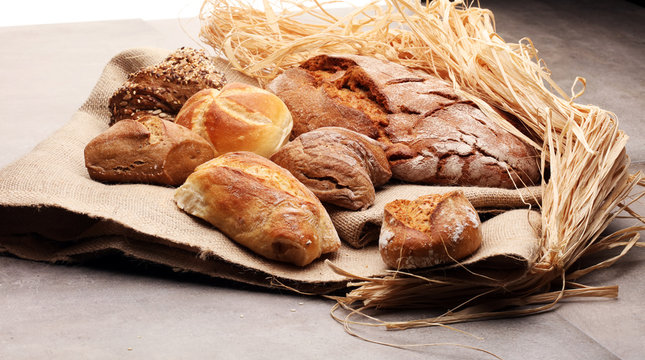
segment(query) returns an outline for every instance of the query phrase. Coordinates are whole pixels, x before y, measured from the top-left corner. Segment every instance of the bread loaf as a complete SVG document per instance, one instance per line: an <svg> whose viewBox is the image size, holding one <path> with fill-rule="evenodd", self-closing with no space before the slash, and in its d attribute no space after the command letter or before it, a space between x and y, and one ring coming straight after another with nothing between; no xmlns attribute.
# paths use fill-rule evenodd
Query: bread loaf
<svg viewBox="0 0 645 360"><path fill-rule="evenodd" d="M218 154L234 151L250 151L265 157L269 157L287 141L293 125L292 117L286 106L277 96L263 89L242 83L229 83L220 91L213 89L202 90L188 100L177 116L176 122L191 129L209 141L215 148Z"/></svg>
<svg viewBox="0 0 645 360"><path fill-rule="evenodd" d="M321 201L352 210L365 209L374 204L375 194L375 188L384 184L391 178L391 173L387 159L380 143L363 135L344 128L336 127L324 127L303 134L287 144L271 157L272 161L288 170L314 193Z"/></svg>
<svg viewBox="0 0 645 360"><path fill-rule="evenodd" d="M387 146L386 152L394 178L414 183L514 188L540 183L540 174L535 150L488 118L473 104L458 96L447 82L397 64L363 56L348 55L338 56L319 55L306 61L296 68L287 70L268 84L267 89L279 96L287 105L294 118L293 137L320 127L329 126L340 126L356 131L379 141Z"/></svg>
<svg viewBox="0 0 645 360"><path fill-rule="evenodd" d="M174 121L176 115L188 98L200 90L207 88L221 89L226 80L223 74L217 70L215 65L203 50L182 47L172 53L161 63L143 68L129 76L127 80L109 99L109 107L111 114L111 124L123 119L134 119L147 115L156 115L166 120Z"/></svg>
<svg viewBox="0 0 645 360"><path fill-rule="evenodd" d="M471 254L477 250L481 244L482 236L479 217L476 211L461 191L454 191L443 195L426 195L412 201L406 200L396 200L387 204L384 209L384 216L379 239L379 249L382 259L389 267L397 269L409 269L420 268L454 262Z"/></svg>
<svg viewBox="0 0 645 360"><path fill-rule="evenodd" d="M328 214L318 199L301 183L287 171L265 158L250 152L230 152L199 166L183 185L176 190L174 197L178 207L191 214L209 222L233 240L264 257L301 266L305 266L323 254L336 251L340 246L340 240Z"/></svg>
<svg viewBox="0 0 645 360"><path fill-rule="evenodd" d="M203 139L186 128L154 116L144 116L137 121L127 119L117 123L96 137L87 144L84 151L85 163L89 174L92 179L105 182L127 182L146 183L166 185L180 185L197 166L213 158L214 151L211 145Z"/></svg>

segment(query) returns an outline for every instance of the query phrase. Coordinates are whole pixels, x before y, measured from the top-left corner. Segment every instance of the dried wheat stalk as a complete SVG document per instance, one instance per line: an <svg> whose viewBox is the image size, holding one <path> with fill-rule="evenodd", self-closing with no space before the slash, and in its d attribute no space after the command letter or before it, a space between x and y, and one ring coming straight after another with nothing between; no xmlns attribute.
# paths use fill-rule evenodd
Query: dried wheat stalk
<svg viewBox="0 0 645 360"><path fill-rule="evenodd" d="M588 287L575 282L580 276L611 265L634 246L642 246L638 239L645 226L633 226L604 237L600 234L621 211L626 210L643 224L643 218L628 209L628 196L636 186L645 184L643 174L628 174L629 159L625 151L627 136L618 129L618 122L614 114L592 105L581 105L573 102L583 92L573 93L579 82L584 89L585 79L577 78L569 96L551 80L549 71L529 39L523 39L516 44L506 42L496 34L493 14L488 10L465 5L460 1L437 0L425 7L415 0L387 0L383 7L375 2L355 9L342 17L333 16L325 7L331 2L309 1L265 1L265 10L258 10L240 0L206 0L201 12L202 40L227 57L234 68L265 83L285 70L318 53L350 53L378 57L423 70L451 81L457 91L477 104L488 116L541 150L542 169L549 167L551 175L547 183L543 179L542 224L542 250L538 260L528 273L512 280L496 281L483 277L425 277L397 272L375 279L360 279L350 274L345 275L358 281L351 292L336 301L353 314L372 308L422 307L441 305L459 299L465 300L445 314L428 319L379 325L395 328L438 325L492 317L524 315L549 310L560 300L570 297L617 297L617 287ZM614 247L624 247L620 254L585 269L569 272L570 266L585 255ZM526 128L539 137L538 143L528 139L499 116L495 108L503 110L516 116ZM641 191L634 202L645 193Z"/></svg>

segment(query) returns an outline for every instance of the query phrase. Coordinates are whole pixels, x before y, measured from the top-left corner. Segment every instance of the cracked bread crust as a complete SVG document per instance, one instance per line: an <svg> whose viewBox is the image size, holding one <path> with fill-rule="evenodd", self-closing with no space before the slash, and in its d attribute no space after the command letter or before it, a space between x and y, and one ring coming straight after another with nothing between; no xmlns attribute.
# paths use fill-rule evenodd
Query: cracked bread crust
<svg viewBox="0 0 645 360"><path fill-rule="evenodd" d="M349 55L336 56L320 55L306 61L297 68L288 70L268 84L267 88L283 99L294 117L293 137L323 126L342 126L377 140L386 146L386 153L394 178L412 183L513 188L538 184L540 180L537 153L532 147L499 126L473 104L457 95L449 84L442 80L394 63L363 56Z"/></svg>
<svg viewBox="0 0 645 360"><path fill-rule="evenodd" d="M391 177L390 167L381 144L371 138L347 129L338 127L324 127L302 134L293 141L284 146L275 154L271 157L272 161L288 170L307 187L323 202L332 204L352 210L365 209L373 205L375 198L375 188L384 185Z"/></svg>
<svg viewBox="0 0 645 360"><path fill-rule="evenodd" d="M407 200L399 199L386 204L379 239L379 250L382 258L386 265L395 269L410 269L427 267L454 262L464 258L475 252L481 245L482 238L481 223L477 212L461 191L454 191L444 194L433 194L422 196L414 200Z"/></svg>
<svg viewBox="0 0 645 360"><path fill-rule="evenodd" d="M109 100L109 109L111 113L111 125L122 119L135 119L147 115L154 115L166 120L172 121L188 98L200 90L207 88L221 89L226 81L224 75L216 69L215 64L211 61L203 50L198 50L186 47L182 47L169 55L165 60L158 64L143 68L134 73L130 74L127 80L112 96Z"/></svg>

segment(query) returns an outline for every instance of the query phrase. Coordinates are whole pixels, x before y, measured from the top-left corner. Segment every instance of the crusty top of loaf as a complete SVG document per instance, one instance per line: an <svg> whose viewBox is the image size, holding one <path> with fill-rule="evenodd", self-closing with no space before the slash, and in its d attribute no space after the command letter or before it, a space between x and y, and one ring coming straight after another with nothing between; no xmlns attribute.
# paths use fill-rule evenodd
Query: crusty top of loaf
<svg viewBox="0 0 645 360"><path fill-rule="evenodd" d="M536 150L490 119L473 103L459 96L446 81L395 63L359 55L319 55L306 61L298 68L288 70L269 84L268 88L283 98L292 112L294 119L293 136L324 126L342 126L376 139L389 147L385 150L395 178L410 182L449 185L469 185L511 188L540 182Z"/></svg>

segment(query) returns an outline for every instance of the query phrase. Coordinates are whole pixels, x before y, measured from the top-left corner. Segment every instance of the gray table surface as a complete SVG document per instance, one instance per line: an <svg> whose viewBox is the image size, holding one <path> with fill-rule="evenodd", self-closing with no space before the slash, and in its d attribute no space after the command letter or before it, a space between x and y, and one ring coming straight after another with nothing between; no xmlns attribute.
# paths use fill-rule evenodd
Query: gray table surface
<svg viewBox="0 0 645 360"><path fill-rule="evenodd" d="M492 356L467 348L447 345L402 349L373 344L347 334L329 315L333 302L319 297L308 297L282 291L271 291L221 280L175 273L153 265L112 258L86 265L54 265L0 256L0 359L143 358L147 359L230 358L274 359L279 358L337 358L488 359ZM182 46L201 46L197 39L199 21L195 18L154 21L133 20L0 28L0 168L16 160L63 125L86 98L107 61L116 53L129 47L152 46L171 49ZM632 170L645 170L645 123L642 117L645 103L645 9L627 1L481 1L482 6L491 8L495 13L498 31L508 42L530 36L551 69L555 80L567 90L577 75L587 78L587 91L579 101L596 104L616 113L622 128L632 137L626 148L632 159ZM455 327L472 335L439 328L387 331L380 328L354 328L361 336L390 343L454 343L481 348L505 359L641 359L645 358L645 250L636 248L614 266L581 279L588 285L620 285L618 300L563 301L554 311L528 317L459 324ZM405 312L382 315L386 318L407 319L428 315L421 312ZM610 228L618 229L634 222L616 220ZM643 201L635 208L644 215Z"/></svg>

